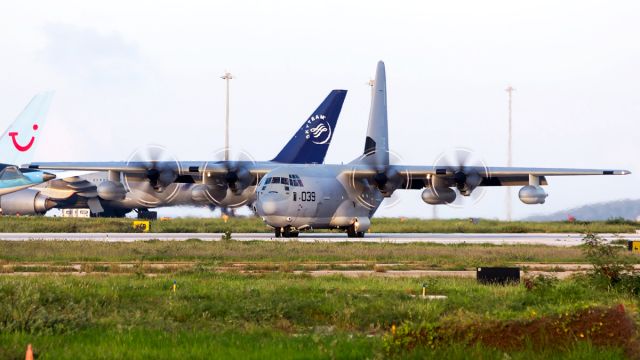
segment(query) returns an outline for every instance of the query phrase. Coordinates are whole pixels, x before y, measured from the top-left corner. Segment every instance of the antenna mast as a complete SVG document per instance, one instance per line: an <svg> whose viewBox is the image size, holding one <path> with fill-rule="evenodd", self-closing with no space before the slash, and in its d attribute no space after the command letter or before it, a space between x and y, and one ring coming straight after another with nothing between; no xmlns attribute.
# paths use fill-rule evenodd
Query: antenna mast
<svg viewBox="0 0 640 360"><path fill-rule="evenodd" d="M508 154L507 165L508 167L512 167L512 94L516 89L509 85L505 90L508 94L508 143L507 156ZM512 220L512 209L511 188L506 186L506 198L507 218L508 222Z"/></svg>
<svg viewBox="0 0 640 360"><path fill-rule="evenodd" d="M230 80L233 79L233 75L226 70L221 79L225 80L226 84L226 96L225 119L225 127L224 160L229 162L229 104Z"/></svg>

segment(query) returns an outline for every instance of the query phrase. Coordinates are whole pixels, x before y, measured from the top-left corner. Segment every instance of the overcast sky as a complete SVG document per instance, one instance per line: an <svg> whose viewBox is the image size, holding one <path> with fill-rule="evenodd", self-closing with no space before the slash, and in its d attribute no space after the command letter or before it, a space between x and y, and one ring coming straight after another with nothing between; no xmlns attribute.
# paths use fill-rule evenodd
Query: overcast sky
<svg viewBox="0 0 640 360"><path fill-rule="evenodd" d="M507 85L514 85L514 162L515 166L622 168L637 172L627 177L551 178L546 205L528 206L517 201L517 187L512 190L515 218L594 202L639 197L638 135L640 115L640 1L316 1L60 1L5 1L0 6L0 125L11 122L34 93L48 89L57 90L35 161L101 161L126 159L137 147L152 143L166 146L181 160L203 160L223 146L224 84L219 77L227 69L237 77L232 82L231 115L231 144L261 160L271 159L332 88L349 90L326 162L347 162L362 153L369 106L369 81L378 60L386 61L391 148L407 163L431 165L442 151L460 146L472 149L490 166L506 166L507 130ZM479 203L460 209L439 207L438 216L505 217L505 189L489 189ZM421 201L419 191L404 192L400 204L380 210L379 215L431 217L432 208Z"/></svg>

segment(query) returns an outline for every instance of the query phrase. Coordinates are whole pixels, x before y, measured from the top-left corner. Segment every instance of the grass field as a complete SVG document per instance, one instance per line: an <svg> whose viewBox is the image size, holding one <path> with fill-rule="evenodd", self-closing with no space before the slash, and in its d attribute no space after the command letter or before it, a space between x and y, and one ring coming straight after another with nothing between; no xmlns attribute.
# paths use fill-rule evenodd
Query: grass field
<svg viewBox="0 0 640 360"><path fill-rule="evenodd" d="M332 263L347 264L352 262L372 264L383 263L408 264L415 268L452 269L466 269L478 266L497 266L529 262L572 263L586 263L585 255L580 247L560 247L533 245L518 245L510 246L461 244L449 245L430 243L409 243L405 244L348 242L334 243L321 242L313 243L292 241L284 242L250 241L202 241L198 240L176 241L162 241L152 240L133 242L51 241L0 241L0 263L23 262L51 262L62 264L73 262L114 262L193 261L204 265L242 262L290 264ZM620 256L630 263L640 263L640 257L627 252L621 245L618 249Z"/></svg>
<svg viewBox="0 0 640 360"><path fill-rule="evenodd" d="M285 358L382 358L390 356L422 358L468 358L470 354L486 359L503 359L505 353L514 358L570 357L577 358L623 358L634 349L625 338L596 346L601 332L567 333L572 342L559 347L547 346L543 352L533 343L514 349L489 346L481 341L466 346L463 341L435 346L417 346L412 350L389 350L394 325L412 328L427 324L466 329L465 324L535 320L592 309L624 306L635 322L637 299L627 295L602 291L581 279L565 281L541 290L528 291L524 286L482 286L469 279L428 279L431 293L448 295L448 300L430 301L420 298L422 279L347 278L339 277L313 278L291 274L247 275L190 272L150 277L132 275L79 277L46 275L35 277L0 277L0 359L23 358L26 343L32 343L40 359L107 358ZM174 279L177 283L177 292L171 290Z"/></svg>
<svg viewBox="0 0 640 360"><path fill-rule="evenodd" d="M407 268L456 269L527 262L587 262L582 249L539 246L511 246L404 244L201 241L119 243L46 241L4 242L0 246L0 359L23 359L26 343L32 343L38 359L186 358L291 359L325 358L352 359L412 358L417 359L533 359L613 359L638 358L638 295L604 286L583 275L560 281L547 278L533 278L517 286L481 286L473 279L433 277L420 278L371 276L352 278L337 275L318 277L292 271L323 266L348 269L361 263L373 270L381 264L395 263ZM154 262L189 261L195 265L152 272ZM238 263L251 263L255 271L216 271L216 266L229 266ZM50 267L61 267L81 262L83 272L50 273ZM447 300L426 300L421 297L423 283L431 294L447 295ZM621 248L615 250L627 263L639 262ZM114 271L116 263L134 263L128 271Z"/></svg>
<svg viewBox="0 0 640 360"><path fill-rule="evenodd" d="M640 228L640 224L635 222L620 220L613 220L597 222L504 222L493 220L481 220L477 223L473 223L467 219L437 220L409 219L401 218L373 218L371 231L381 233L525 233L529 232L538 233L631 233ZM0 220L0 232L134 232L131 219L92 218L88 219L40 217L16 217L2 216ZM227 231L234 233L263 232L273 231L258 218L232 218L226 223L220 218L201 219L191 218L180 218L176 219L151 221L150 231L161 233L183 233L187 232L202 233L221 233Z"/></svg>

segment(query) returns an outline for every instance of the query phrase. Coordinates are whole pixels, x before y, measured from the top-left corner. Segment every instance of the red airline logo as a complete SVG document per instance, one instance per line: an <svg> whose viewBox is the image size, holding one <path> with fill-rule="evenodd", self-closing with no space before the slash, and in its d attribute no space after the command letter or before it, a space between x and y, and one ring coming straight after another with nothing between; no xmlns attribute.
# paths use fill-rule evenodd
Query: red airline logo
<svg viewBox="0 0 640 360"><path fill-rule="evenodd" d="M18 136L18 132L9 132L8 135L12 138L13 144L16 149L21 152L25 152L29 150L32 146L35 140L35 138L33 135L27 145L23 145L25 146L19 144L16 138ZM34 124L32 128L35 131L39 130L38 129L38 125Z"/></svg>

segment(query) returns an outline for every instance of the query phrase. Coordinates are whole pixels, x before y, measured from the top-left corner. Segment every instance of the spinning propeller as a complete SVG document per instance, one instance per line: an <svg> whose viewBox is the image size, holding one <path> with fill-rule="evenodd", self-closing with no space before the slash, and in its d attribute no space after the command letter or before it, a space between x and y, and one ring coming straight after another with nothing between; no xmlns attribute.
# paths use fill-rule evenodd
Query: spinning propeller
<svg viewBox="0 0 640 360"><path fill-rule="evenodd" d="M402 188L407 189L410 184L406 179L409 179L409 174L400 172L390 165L403 164L402 158L397 154L391 151L389 151L377 158L373 158L367 161L367 157L373 154L367 154L363 155L355 162L367 164L366 166L375 173L370 179L358 179L354 167L350 179L350 185L357 195L357 199L360 204L371 209L375 208L379 202L386 198L387 200L380 205L380 208L389 208L394 206L400 202L401 198L399 194L395 191Z"/></svg>
<svg viewBox="0 0 640 360"><path fill-rule="evenodd" d="M249 202L251 194L244 194L245 189L257 183L258 178L249 171L249 167L255 163L254 159L250 154L243 150L237 151L232 151L232 149L220 149L213 154L212 160L205 163L202 174L201 189L205 198L212 203L218 206L232 208L242 206ZM225 161L226 157L230 160Z"/></svg>
<svg viewBox="0 0 640 360"><path fill-rule="evenodd" d="M146 145L134 151L127 161L128 166L144 168L144 172L138 173L124 173L124 184L126 189L131 192L140 204L146 206L155 206L168 203L177 195L180 185L174 182L181 173L181 167L179 161L164 147L157 145Z"/></svg>
<svg viewBox="0 0 640 360"><path fill-rule="evenodd" d="M439 189L454 187L457 194L455 201L446 205L454 207L462 207L474 204L480 200L484 194L484 188L478 188L484 178L489 178L490 174L486 165L482 159L470 149L462 148L455 148L444 152L437 158L434 164L434 169L446 169L447 174L453 173L453 178L447 178L437 175L431 176L430 186L433 192L437 194Z"/></svg>

